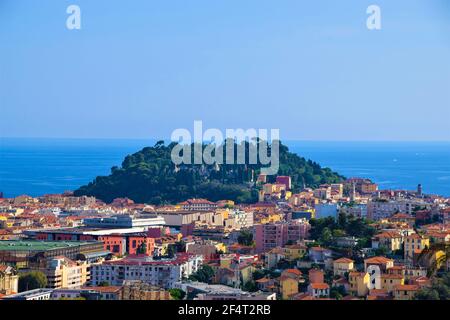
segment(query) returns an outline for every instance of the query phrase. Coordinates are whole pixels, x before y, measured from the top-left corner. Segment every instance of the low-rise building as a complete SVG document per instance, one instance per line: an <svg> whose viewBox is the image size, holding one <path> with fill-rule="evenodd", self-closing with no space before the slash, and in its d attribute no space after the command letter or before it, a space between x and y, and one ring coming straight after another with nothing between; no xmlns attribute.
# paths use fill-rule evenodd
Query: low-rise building
<svg viewBox="0 0 450 320"><path fill-rule="evenodd" d="M320 298L329 297L330 289L328 284L324 283L310 283L308 287L308 293L315 298Z"/></svg>
<svg viewBox="0 0 450 320"><path fill-rule="evenodd" d="M344 276L350 272L353 271L354 267L354 261L351 259L345 258L341 258L336 260L333 262L333 271L334 275L337 275Z"/></svg>
<svg viewBox="0 0 450 320"><path fill-rule="evenodd" d="M394 288L394 292L393 292L395 301L396 300L412 300L417 292L420 288L418 285L411 284L405 285L406 284L402 284L400 285L396 285Z"/></svg>
<svg viewBox="0 0 450 320"><path fill-rule="evenodd" d="M49 289L43 288L45 289L37 289L26 291L19 293L11 295L5 296L1 299L6 300L50 300L53 289Z"/></svg>

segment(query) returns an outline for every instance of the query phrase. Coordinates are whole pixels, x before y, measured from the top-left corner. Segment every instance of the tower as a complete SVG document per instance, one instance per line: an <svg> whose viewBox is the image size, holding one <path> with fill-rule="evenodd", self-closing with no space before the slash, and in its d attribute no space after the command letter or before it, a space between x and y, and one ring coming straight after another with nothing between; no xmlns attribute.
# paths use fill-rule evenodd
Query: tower
<svg viewBox="0 0 450 320"><path fill-rule="evenodd" d="M423 193L422 187L421 183L420 185L419 183L417 189L417 194L420 196L422 196L422 191Z"/></svg>

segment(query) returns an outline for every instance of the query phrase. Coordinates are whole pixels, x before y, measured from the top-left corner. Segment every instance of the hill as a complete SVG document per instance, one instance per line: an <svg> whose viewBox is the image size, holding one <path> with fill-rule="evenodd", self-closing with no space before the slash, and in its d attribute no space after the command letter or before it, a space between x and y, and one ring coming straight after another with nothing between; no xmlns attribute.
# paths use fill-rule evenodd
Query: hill
<svg viewBox="0 0 450 320"><path fill-rule="evenodd" d="M206 198L212 201L227 199L242 203L256 202L258 191L253 182L261 170L261 165L232 164L216 165L208 165L182 164L176 167L171 158L171 152L176 143L165 145L163 141L159 141L152 147L147 147L125 158L121 166L111 168L111 174L107 176L98 176L89 184L81 187L74 192L76 196L87 195L96 197L108 203L119 197L127 197L139 203L159 204L180 202L190 198ZM301 190L304 186L315 187L324 183L333 183L341 181L345 178L327 168L323 168L318 164L290 152L287 147L280 142L279 155L280 166L278 175L291 175L294 192ZM268 176L268 182L275 181L275 176Z"/></svg>

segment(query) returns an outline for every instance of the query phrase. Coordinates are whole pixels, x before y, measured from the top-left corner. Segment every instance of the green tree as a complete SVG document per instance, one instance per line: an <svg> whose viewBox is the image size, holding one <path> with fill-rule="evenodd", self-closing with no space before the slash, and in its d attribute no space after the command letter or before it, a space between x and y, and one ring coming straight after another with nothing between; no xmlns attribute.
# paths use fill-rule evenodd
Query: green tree
<svg viewBox="0 0 450 320"><path fill-rule="evenodd" d="M346 291L344 286L341 285L337 287L332 287L330 290L330 298L334 298L335 299L340 300L346 295Z"/></svg>
<svg viewBox="0 0 450 320"><path fill-rule="evenodd" d="M440 277L434 278L430 287L425 287L418 291L415 296L415 300L450 300L450 272L447 272Z"/></svg>
<svg viewBox="0 0 450 320"><path fill-rule="evenodd" d="M227 199L240 203L256 202L258 198L258 191L251 182L252 171L256 176L260 173L263 166L259 160L257 164L238 164L236 160L233 164L221 165L218 169L214 164L210 165L182 164L177 166L172 162L171 155L173 149L178 143L172 143L165 145L163 141L159 141L152 147L147 147L136 153L126 156L120 167L113 167L109 176L99 176L88 184L81 187L74 192L76 196L87 195L94 196L108 203L119 197L127 197L138 203L148 203L156 205L181 202L189 198L206 198L212 201ZM288 175L292 177L293 192L299 191L305 184L310 187L315 187L325 183L333 183L342 181L344 177L327 168L323 168L318 164L290 152L286 146L280 143L279 154L280 166L279 175ZM260 140L260 144L265 144L270 151L270 145L265 141ZM223 159L227 157L227 150L223 147ZM248 142L243 142L244 146L248 149ZM235 143L234 147L235 151L239 145ZM204 149L209 145L200 146ZM237 151L234 155L237 161ZM190 159L193 160L193 152Z"/></svg>
<svg viewBox="0 0 450 320"><path fill-rule="evenodd" d="M331 242L333 238L333 236L331 230L327 227L325 227L322 231L322 233L319 239L319 241L325 245L329 245Z"/></svg>
<svg viewBox="0 0 450 320"><path fill-rule="evenodd" d="M186 295L186 293L182 290L177 288L168 289L171 296L174 300L183 300Z"/></svg>
<svg viewBox="0 0 450 320"><path fill-rule="evenodd" d="M211 283L211 281L215 273L212 267L206 264L201 266L198 270L189 277L189 279L193 281L197 281L207 283Z"/></svg>
<svg viewBox="0 0 450 320"><path fill-rule="evenodd" d="M242 230L238 236L238 243L242 245L249 246L253 245L253 235L251 231L247 230Z"/></svg>
<svg viewBox="0 0 450 320"><path fill-rule="evenodd" d="M98 285L100 287L106 287L110 286L109 282L105 281L101 281Z"/></svg>
<svg viewBox="0 0 450 320"><path fill-rule="evenodd" d="M249 281L245 283L242 287L243 290L249 292L256 292L258 290L255 282L253 281Z"/></svg>
<svg viewBox="0 0 450 320"><path fill-rule="evenodd" d="M24 273L19 275L19 279L18 286L19 292L20 292L41 288L45 288L47 285L47 278L45 274L39 271L32 271L30 272Z"/></svg>

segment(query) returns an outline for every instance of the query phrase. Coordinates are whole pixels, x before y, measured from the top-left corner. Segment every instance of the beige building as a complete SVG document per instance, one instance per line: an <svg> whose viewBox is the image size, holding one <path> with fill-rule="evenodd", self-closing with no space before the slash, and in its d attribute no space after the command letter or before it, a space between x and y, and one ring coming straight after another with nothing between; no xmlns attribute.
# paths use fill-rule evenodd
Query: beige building
<svg viewBox="0 0 450 320"><path fill-rule="evenodd" d="M404 258L407 260L412 260L414 257L414 253L420 253L425 247L429 247L430 243L428 237L426 237L416 234L410 234L412 235L406 237L404 243Z"/></svg>
<svg viewBox="0 0 450 320"><path fill-rule="evenodd" d="M76 262L64 257L59 256L52 259L48 262L47 267L44 271L47 277L48 282L47 286L50 288L78 288L85 285L89 282L90 278L89 264L84 261L78 261Z"/></svg>
<svg viewBox="0 0 450 320"><path fill-rule="evenodd" d="M379 248L383 247L390 251L394 251L399 250L401 249L403 244L402 237L400 233L395 231L386 231L376 235L372 238L372 248L376 249Z"/></svg>
<svg viewBox="0 0 450 320"><path fill-rule="evenodd" d="M396 285L394 289L394 299L397 300L413 300L415 294L419 291L420 287L417 285Z"/></svg>
<svg viewBox="0 0 450 320"><path fill-rule="evenodd" d="M12 267L4 265L0 265L0 294L7 295L18 293L18 278L19 278L16 272Z"/></svg>
<svg viewBox="0 0 450 320"><path fill-rule="evenodd" d="M396 286L403 285L404 285L404 276L400 274L382 274L381 277L381 289L384 290L390 294L394 292Z"/></svg>
<svg viewBox="0 0 450 320"><path fill-rule="evenodd" d="M334 275L345 276L345 274L350 272L353 271L354 267L354 261L350 259L346 258L342 258L335 260L333 263L333 271Z"/></svg>

